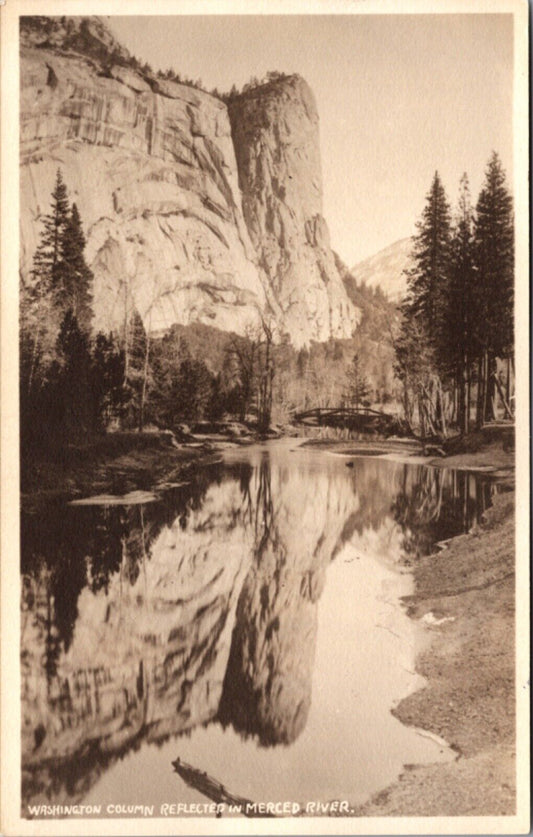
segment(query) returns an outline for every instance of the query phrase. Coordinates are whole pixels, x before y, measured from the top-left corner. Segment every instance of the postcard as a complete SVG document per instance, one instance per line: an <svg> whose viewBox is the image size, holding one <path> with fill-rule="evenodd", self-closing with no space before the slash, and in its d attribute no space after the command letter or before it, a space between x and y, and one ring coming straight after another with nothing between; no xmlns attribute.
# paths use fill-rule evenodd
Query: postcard
<svg viewBox="0 0 533 837"><path fill-rule="evenodd" d="M2 116L2 527L1 831L5 835L368 834L516 834L529 832L529 637L528 6L521 0L466 2L359 0L222 1L5 0L0 8Z"/></svg>

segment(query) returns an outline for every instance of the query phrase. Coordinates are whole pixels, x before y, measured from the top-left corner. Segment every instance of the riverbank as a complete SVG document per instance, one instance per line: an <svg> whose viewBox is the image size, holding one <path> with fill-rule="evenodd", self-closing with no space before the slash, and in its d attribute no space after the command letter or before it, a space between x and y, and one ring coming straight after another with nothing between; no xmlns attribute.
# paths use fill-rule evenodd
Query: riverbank
<svg viewBox="0 0 533 837"><path fill-rule="evenodd" d="M307 440L304 445L346 457L365 456L385 456L407 462L431 465L435 467L447 467L460 469L485 471L506 482L512 482L515 464L514 443L514 427L503 425L488 426L464 436L458 436L447 440L439 446L424 445L416 439L404 438L341 440L316 438Z"/></svg>
<svg viewBox="0 0 533 837"><path fill-rule="evenodd" d="M21 470L21 503L24 508L33 507L50 500L62 498L68 500L100 494L114 494L121 495L138 490L152 490L186 478L191 469L220 460L220 455L214 445L205 439L180 442L170 433L118 433L105 436L84 445L69 445L52 455L35 458L23 464Z"/></svg>
<svg viewBox="0 0 533 837"><path fill-rule="evenodd" d="M128 431L105 434L82 444L67 444L54 450L28 456L21 462L21 504L27 510L53 499L71 500L106 494L122 496L134 491L154 491L170 487L177 482L185 480L196 468L221 461L223 448L263 442L266 436L258 434L254 428L238 422L221 422L217 423L199 422L191 429L185 426L175 431ZM267 433L267 438L278 438L280 434L276 429Z"/></svg>
<svg viewBox="0 0 533 837"><path fill-rule="evenodd" d="M356 811L359 816L406 816L511 815L515 813L515 607L514 492L506 492L496 497L494 505L485 515L485 522L474 531L451 540L444 551L420 560L414 568L415 592L405 602L410 616L431 626L431 643L418 655L416 668L427 680L426 686L400 702L393 712L403 723L429 731L445 739L457 753L457 759L452 763L421 766L407 766L397 782L381 792Z"/></svg>

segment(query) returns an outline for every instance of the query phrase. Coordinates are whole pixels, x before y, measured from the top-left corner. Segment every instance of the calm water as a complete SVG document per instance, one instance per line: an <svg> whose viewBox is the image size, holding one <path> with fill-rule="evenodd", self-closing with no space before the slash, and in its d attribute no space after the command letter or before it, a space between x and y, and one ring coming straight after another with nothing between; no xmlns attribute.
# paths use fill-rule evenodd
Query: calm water
<svg viewBox="0 0 533 837"><path fill-rule="evenodd" d="M424 630L407 617L399 598L413 591L415 562L440 540L469 529L489 504L495 486L484 476L359 457L349 469L343 459L324 452L296 450L294 441L227 452L224 463L200 471L190 483L167 491L155 502L126 506L56 506L22 518L22 816L28 816L27 804L102 804L141 804L159 806L166 803L207 801L197 783L188 783L170 767L177 757L237 796L256 801L325 801L337 799L358 803L396 779L404 764L450 759L449 748L397 722L389 710L423 681L414 673L414 658Z"/></svg>

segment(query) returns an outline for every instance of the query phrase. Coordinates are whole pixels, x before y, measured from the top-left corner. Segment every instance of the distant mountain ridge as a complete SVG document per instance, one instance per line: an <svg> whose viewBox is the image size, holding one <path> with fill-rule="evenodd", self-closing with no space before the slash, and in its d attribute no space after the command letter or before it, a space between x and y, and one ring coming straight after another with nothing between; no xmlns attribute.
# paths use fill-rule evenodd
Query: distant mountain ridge
<svg viewBox="0 0 533 837"><path fill-rule="evenodd" d="M412 238L408 237L397 241L373 255L363 260L353 267L350 272L359 283L363 282L368 286L374 288L380 288L392 301L399 302L405 295L407 288L407 278L404 272L412 266L412 260L411 256L413 243Z"/></svg>

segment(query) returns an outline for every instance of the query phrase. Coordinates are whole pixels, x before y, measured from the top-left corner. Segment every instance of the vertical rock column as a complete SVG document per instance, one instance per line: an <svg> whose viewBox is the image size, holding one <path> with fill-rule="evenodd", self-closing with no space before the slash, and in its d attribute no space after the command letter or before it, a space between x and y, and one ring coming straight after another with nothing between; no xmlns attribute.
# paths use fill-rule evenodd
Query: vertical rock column
<svg viewBox="0 0 533 837"><path fill-rule="evenodd" d="M330 248L328 227L322 215L322 188L317 111L312 92L304 80L296 75L271 82L240 95L230 103L229 110L245 219L262 267L268 276L283 313L283 326L296 345L332 337L350 337L357 323L359 314L347 296Z"/></svg>

